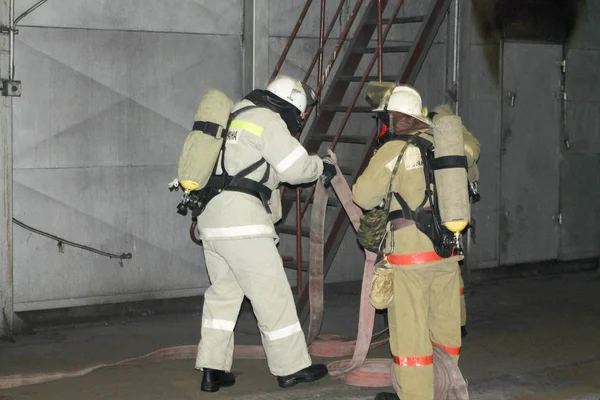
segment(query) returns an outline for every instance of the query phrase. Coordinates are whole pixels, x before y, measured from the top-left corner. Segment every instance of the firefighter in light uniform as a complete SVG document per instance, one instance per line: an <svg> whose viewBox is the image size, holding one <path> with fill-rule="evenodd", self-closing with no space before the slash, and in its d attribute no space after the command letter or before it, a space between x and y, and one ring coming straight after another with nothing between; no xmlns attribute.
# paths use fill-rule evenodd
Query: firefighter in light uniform
<svg viewBox="0 0 600 400"><path fill-rule="evenodd" d="M255 90L234 106L233 111L255 106L238 114L232 122L228 133L223 164L227 173L232 176L263 159L267 161L245 177L272 190L269 202L249 190L225 190L210 201L206 209L198 218L198 231L203 244L206 263L211 285L206 291L202 319L201 337L195 367L204 371L201 389L210 393L234 384L235 378L231 371L234 347L233 332L244 296L249 297L258 322L270 372L276 376L281 387L290 387L300 382L310 382L324 377L327 373L325 365L312 363L298 318L292 293L276 245L277 236L273 225L281 218L280 211L281 207L278 187L282 181L293 185L313 182L322 175L327 182L335 175L335 166L316 156L308 155L305 149L292 135L298 131L307 105L314 101L314 92L299 81L286 76L279 76L263 90Z"/></svg>
<svg viewBox="0 0 600 400"><path fill-rule="evenodd" d="M480 143L463 125L463 138L465 154L468 166L468 176L469 184L477 186L479 179L479 172L477 164L480 154ZM388 129L389 121L389 116L386 111L378 112L378 119L380 124L380 128L378 132L378 138L375 146L376 151L393 138L394 134ZM464 295L464 282L461 273L460 279L461 319L461 337L465 337L467 333L466 327L467 319L466 301ZM442 116L454 115L451 109L448 105L444 104L436 107L432 112L428 114L428 118L433 121L437 115ZM383 99L381 109L384 109L383 105L387 104L388 99Z"/></svg>
<svg viewBox="0 0 600 400"><path fill-rule="evenodd" d="M460 274L458 262L463 257L442 258L436 254L432 241L416 227L415 222L401 217L398 229L388 236L385 247L386 255L392 248L392 239L395 244L392 253L387 258L393 268L394 280L394 300L388 311L390 334L390 343L395 365L395 376L402 389L400 393L379 393L376 400L398 399L407 400L434 400L432 341L436 343L457 360L461 347L459 282ZM374 155L368 166L353 187L353 196L355 203L365 210L370 210L380 205L385 198L396 160L406 142L399 140L391 140L383 145ZM412 135L431 132L431 121L422 115L422 101L417 91L405 84L395 88L388 101L387 110L390 114L390 127L395 135ZM391 189L401 195L411 208L416 208L423 199L425 188L424 170L419 149L409 144L402 158ZM401 206L393 195L390 211L400 210ZM432 141L432 136L424 134L423 137Z"/></svg>

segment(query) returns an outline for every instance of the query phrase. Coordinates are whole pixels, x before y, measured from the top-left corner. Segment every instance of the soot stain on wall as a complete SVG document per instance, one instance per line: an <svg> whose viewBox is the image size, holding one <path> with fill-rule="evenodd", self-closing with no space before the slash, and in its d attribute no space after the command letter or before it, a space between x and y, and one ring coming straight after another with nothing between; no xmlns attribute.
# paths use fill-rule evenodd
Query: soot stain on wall
<svg viewBox="0 0 600 400"><path fill-rule="evenodd" d="M474 25L479 35L487 45L484 50L487 65L498 85L500 81L500 56L499 47L502 40L521 41L544 43L568 44L576 29L580 18L586 11L586 0L472 0L472 13Z"/></svg>

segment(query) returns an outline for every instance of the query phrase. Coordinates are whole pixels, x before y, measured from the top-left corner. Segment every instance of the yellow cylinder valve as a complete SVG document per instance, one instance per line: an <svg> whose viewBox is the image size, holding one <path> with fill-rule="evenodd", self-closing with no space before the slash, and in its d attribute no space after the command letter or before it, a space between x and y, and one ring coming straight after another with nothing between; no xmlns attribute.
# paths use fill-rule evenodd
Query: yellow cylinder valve
<svg viewBox="0 0 600 400"><path fill-rule="evenodd" d="M468 221L464 220L457 220L453 221L449 221L444 223L444 226L449 230L454 233L455 239L457 240L457 244L460 238L460 234L468 225Z"/></svg>
<svg viewBox="0 0 600 400"><path fill-rule="evenodd" d="M196 190L197 190L201 187L200 186L197 182L190 180L184 180L179 182L180 186L184 188L186 192L190 192Z"/></svg>
<svg viewBox="0 0 600 400"><path fill-rule="evenodd" d="M456 220L454 221L448 221L444 223L444 226L449 230L457 235L461 232L467 227L468 223L468 221L464 220Z"/></svg>

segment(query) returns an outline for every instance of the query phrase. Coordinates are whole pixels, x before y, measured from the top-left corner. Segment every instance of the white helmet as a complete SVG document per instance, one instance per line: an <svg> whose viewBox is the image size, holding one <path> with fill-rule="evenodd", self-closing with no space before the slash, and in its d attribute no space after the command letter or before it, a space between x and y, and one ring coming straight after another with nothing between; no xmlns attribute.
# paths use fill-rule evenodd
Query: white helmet
<svg viewBox="0 0 600 400"><path fill-rule="evenodd" d="M284 75L279 75L267 85L266 90L283 100L293 105L300 113L303 118L307 106L313 105L316 100L315 92L309 86L294 78Z"/></svg>
<svg viewBox="0 0 600 400"><path fill-rule="evenodd" d="M387 103L387 112L398 112L412 117L428 125L431 125L431 121L427 117L427 110L423 108L421 96L419 94L415 89L408 85L398 85L392 92ZM384 111L379 109L375 111Z"/></svg>

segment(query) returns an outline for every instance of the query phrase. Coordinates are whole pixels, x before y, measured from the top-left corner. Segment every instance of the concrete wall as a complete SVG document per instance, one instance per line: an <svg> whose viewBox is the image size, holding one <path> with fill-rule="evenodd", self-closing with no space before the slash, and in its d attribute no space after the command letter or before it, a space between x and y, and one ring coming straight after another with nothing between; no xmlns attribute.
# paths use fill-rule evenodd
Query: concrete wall
<svg viewBox="0 0 600 400"><path fill-rule="evenodd" d="M71 247L59 252L55 241L31 233L19 227L14 228L15 268L15 311L201 294L208 284L201 250L186 236L190 218L176 215L175 208L181 193L169 193L166 184L176 177L176 165L181 145L189 129L199 99L204 90L215 85L234 98L242 95L242 0L180 0L176 4L155 0L131 0L124 2L64 0L45 4L21 22L16 43L16 79L23 81L23 96L14 101L14 215L22 222L67 239L114 253L132 252L134 258L123 263ZM17 1L17 16L36 1Z"/></svg>
<svg viewBox="0 0 600 400"><path fill-rule="evenodd" d="M113 253L132 252L134 258L123 263L68 246L61 254L55 242L15 226L15 311L19 311L202 294L208 283L201 251L188 238L189 217L177 216L174 208L181 193L169 193L165 185L176 176L176 161L202 91L215 85L235 99L250 88L264 86L304 4L290 0L255 0L253 26L244 17L244 1L180 0L177 8L160 1L95 2L68 0L48 3L21 22L16 45L16 79L23 81L23 95L14 104L14 178L15 217L24 223L67 239ZM450 88L448 31L452 27L444 23L416 84L430 108L445 101L445 91ZM282 71L301 76L318 46L318 2L314 4ZM344 240L328 281L359 279L362 273L362 256L350 231ZM415 27L394 27L389 44L410 43L414 37ZM407 0L400 16L425 15L429 2ZM395 74L401 64L402 56L386 56L385 72ZM338 37L353 4L347 4L331 36ZM372 129L371 116L366 116L356 129ZM17 15L35 2L30 0L17 3ZM327 14L331 16L338 4L328 1ZM243 31L248 45L243 47ZM289 281L295 285L292 270Z"/></svg>

